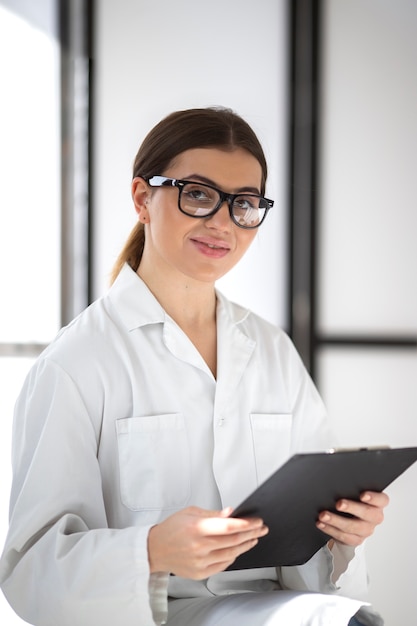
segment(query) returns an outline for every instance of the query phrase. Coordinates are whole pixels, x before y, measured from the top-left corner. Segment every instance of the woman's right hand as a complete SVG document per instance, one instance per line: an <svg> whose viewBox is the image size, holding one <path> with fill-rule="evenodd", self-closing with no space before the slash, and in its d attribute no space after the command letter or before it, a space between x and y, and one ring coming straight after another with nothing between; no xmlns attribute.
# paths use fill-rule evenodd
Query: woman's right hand
<svg viewBox="0 0 417 626"><path fill-rule="evenodd" d="M182 577L197 580L203 579L225 570L241 554L254 547L257 543L259 538L267 534L268 530L260 518L230 518L232 509L228 508L221 511L210 511L195 507L189 507L172 515L162 522L151 528L148 537L148 553L151 573L160 572L169 572Z"/></svg>

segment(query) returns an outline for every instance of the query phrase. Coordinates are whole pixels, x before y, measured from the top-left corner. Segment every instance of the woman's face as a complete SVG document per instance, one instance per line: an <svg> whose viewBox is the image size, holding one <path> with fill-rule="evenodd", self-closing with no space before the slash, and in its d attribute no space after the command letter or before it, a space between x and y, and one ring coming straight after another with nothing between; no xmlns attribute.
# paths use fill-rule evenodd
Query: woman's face
<svg viewBox="0 0 417 626"><path fill-rule="evenodd" d="M139 217L145 224L146 232L143 262L152 268L152 273L160 271L174 279L183 278L212 283L233 268L246 251L256 235L257 229L243 229L234 224L230 217L227 202L213 216L198 219L182 214L178 208L178 189L174 187L151 188L141 179L133 179L133 196ZM200 181L210 184L227 193L260 193L262 172L260 164L253 155L242 149L237 149L231 152L213 148L199 148L186 151L177 156L165 172L155 172L155 175L163 175L171 178Z"/></svg>

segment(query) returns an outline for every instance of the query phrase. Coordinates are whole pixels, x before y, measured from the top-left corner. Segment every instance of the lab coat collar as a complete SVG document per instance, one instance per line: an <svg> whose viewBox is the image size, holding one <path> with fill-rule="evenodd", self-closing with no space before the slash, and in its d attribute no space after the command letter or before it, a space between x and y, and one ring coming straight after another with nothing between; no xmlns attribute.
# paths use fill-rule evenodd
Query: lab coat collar
<svg viewBox="0 0 417 626"><path fill-rule="evenodd" d="M181 330L164 310L142 279L126 263L110 289L107 296L117 311L123 323L129 331L148 325L161 323L164 327L163 334L165 344L170 351L180 359L186 361L203 370L212 377L212 373L191 341L184 342L184 336ZM223 397L223 402L233 393L251 356L255 346L255 341L248 337L241 324L249 314L248 310L231 302L222 294L216 290L217 304L218 358L218 379L223 381L224 392L219 394Z"/></svg>
<svg viewBox="0 0 417 626"><path fill-rule="evenodd" d="M218 303L219 308L224 310L226 314L234 324L239 324L246 320L251 311L237 304L233 303L229 300L220 292L216 288L216 295Z"/></svg>
<svg viewBox="0 0 417 626"><path fill-rule="evenodd" d="M128 330L132 330L148 324L163 323L167 321L167 314L144 282L128 264L125 264L116 279L109 291L107 296L112 303L117 309L119 314ZM249 315L249 311L243 307L230 302L222 293L216 290L216 295L218 302L218 309L223 310L227 317L235 324L239 324L245 320Z"/></svg>
<svg viewBox="0 0 417 626"><path fill-rule="evenodd" d="M145 325L159 323L165 323L167 314L144 282L128 264L125 264L108 292L107 296L113 305L117 309L118 313L126 327L130 331Z"/></svg>

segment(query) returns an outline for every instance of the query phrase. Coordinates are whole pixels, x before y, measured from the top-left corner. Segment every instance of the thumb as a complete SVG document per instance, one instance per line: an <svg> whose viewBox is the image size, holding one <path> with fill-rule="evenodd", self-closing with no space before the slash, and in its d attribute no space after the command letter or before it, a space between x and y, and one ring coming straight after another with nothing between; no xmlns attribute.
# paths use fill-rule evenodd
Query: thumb
<svg viewBox="0 0 417 626"><path fill-rule="evenodd" d="M225 518L229 517L233 510L233 507L227 507L221 510L212 510L204 509L197 507L191 507L187 510L190 514L198 517L209 518Z"/></svg>
<svg viewBox="0 0 417 626"><path fill-rule="evenodd" d="M230 517L234 509L230 506L226 507L219 513L220 518L221 517Z"/></svg>

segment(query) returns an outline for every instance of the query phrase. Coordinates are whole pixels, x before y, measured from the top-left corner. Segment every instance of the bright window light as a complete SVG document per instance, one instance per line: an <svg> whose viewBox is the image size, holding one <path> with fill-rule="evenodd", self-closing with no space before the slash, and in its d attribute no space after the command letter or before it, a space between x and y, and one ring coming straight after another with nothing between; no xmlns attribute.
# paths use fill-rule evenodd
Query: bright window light
<svg viewBox="0 0 417 626"><path fill-rule="evenodd" d="M0 343L7 348L1 354L8 354L7 345L31 343L47 343L55 335L60 323L60 116L59 44L55 39L12 12L0 6L0 76L2 95L0 101L0 256L1 278ZM11 476L11 440L13 407L33 358L25 357L0 356L0 378L2 382L0 398L0 415L2 422L2 436L0 440L0 551L2 548L8 525L8 510ZM9 606L4 596L0 592L0 623L12 626L24 623Z"/></svg>

